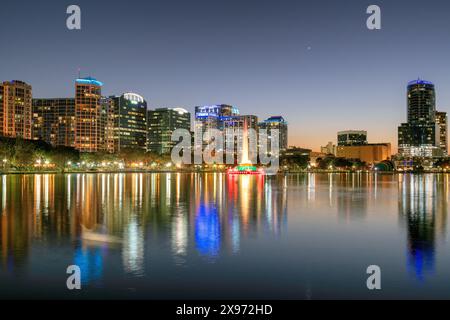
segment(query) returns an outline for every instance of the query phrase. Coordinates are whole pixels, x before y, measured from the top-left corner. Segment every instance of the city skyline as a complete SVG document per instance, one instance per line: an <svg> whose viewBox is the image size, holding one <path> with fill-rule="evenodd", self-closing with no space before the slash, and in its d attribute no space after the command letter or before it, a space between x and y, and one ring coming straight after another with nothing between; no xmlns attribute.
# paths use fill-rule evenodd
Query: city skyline
<svg viewBox="0 0 450 320"><path fill-rule="evenodd" d="M33 108L37 107L36 103L45 103L46 100L49 105L54 103L69 101L73 100L73 102L77 99L78 93L78 84L86 85L90 85L95 82L94 86L104 87L104 83L91 76L73 79L76 88L75 95L67 97L53 97L47 98L39 97L35 97L34 93L29 95L33 102ZM123 96L135 96L144 99L146 98L131 90L124 92L111 94L107 96L103 94L99 95L98 101L96 103L103 106L107 110L114 107L115 104L113 100L117 100ZM208 108L208 106L196 106L192 108L196 111L194 112L189 112L183 108L192 109L184 106L160 107L154 107L147 105L147 101L141 100L145 103L144 106L148 112L156 111L165 109L168 110L182 109L190 115L188 116L193 118L189 120L194 124L198 120L196 114L198 108ZM358 130L350 129L348 130L342 130L338 131L334 138L328 140L328 144L336 142L336 146L340 144L339 137L340 134L349 133L355 133L364 134L365 144L367 144L369 140L367 130ZM41 118L46 107L42 106L45 109L41 109L39 115L33 114L31 123L33 127L33 132L37 129L39 133L43 124L43 123ZM380 143L384 144L388 143L390 146L395 146L390 154L395 155L400 152L397 147L398 138L391 141L383 141ZM428 83L432 85L434 90L435 84L426 80L418 78L419 79L408 81L407 88L407 98L409 95L409 88L412 83ZM33 85L18 79L14 79L9 82L5 80L4 84L13 83L17 83L29 87L32 91ZM290 143L291 136L288 134L288 139L289 143L285 141L285 147L305 147L305 144L302 145ZM321 152L325 148L325 144L318 146L314 146L309 149L315 152ZM262 123L272 118L284 118L281 114L276 116L272 115L267 118L267 120L263 120L260 116L256 115L255 116L262 121L257 122ZM218 104L216 105L208 105L218 107L223 105L238 110L240 107L223 104ZM445 137L443 141L446 144L441 146L445 151L447 147L447 138ZM446 117L447 111L436 111L436 114L441 114ZM117 146L111 146L110 152L116 152ZM433 104L435 104L436 94L434 91ZM254 114L256 113L244 111L244 114ZM37 137L35 133L33 133L33 140ZM407 108L408 117L409 119L409 106ZM362 124L354 127L362 128ZM443 125L447 126L446 121ZM369 141L373 144L374 140ZM104 121L108 121L105 117ZM109 146L107 142L105 146ZM109 107L105 106L109 104Z"/></svg>
<svg viewBox="0 0 450 320"><path fill-rule="evenodd" d="M171 107L163 107L165 108L157 107L153 108L147 105L145 98L133 91L128 91L121 93L117 93L107 96L101 95L97 103L104 106L106 112L106 110L114 108L114 105L118 104L119 98L124 96L128 99L135 97L135 99L140 98L144 103L144 107L147 112L156 111L164 109L169 110L182 109L191 116L190 112L179 106ZM32 96L30 95L33 101L33 108L39 107L34 103L47 103L49 106L40 106L39 115L33 114L32 119L33 131L38 130L38 132L42 130L43 119L41 119L44 115L45 108L47 108L54 104L73 100L73 102L77 99L74 97L57 97L45 98ZM365 144L368 144L368 135L367 130L358 130L351 129L347 130L342 130L337 132L337 139L328 139L328 145L333 144L335 140L337 145L341 144L339 135L351 133L364 135ZM80 83L85 85L94 82L103 89L104 83L90 76L88 77L75 79L74 82L77 88ZM433 88L433 105L435 105L436 95L434 88L436 86L432 82L418 78L419 79L408 81L407 89L407 98L409 102L409 89L412 83L425 83L430 84ZM191 120L195 123L195 121L198 121L197 116L198 108L209 108L214 107L227 106L238 111L240 107L223 104L215 104L217 105L195 106L193 116ZM440 122L442 128L447 128L446 116L447 112L445 111L436 111L436 117L439 115L445 117L441 120L438 120L438 126ZM447 138L445 133L445 136L441 136L441 147L446 154L447 150ZM33 86L21 80L12 80L9 82L5 80L4 84L13 83L23 84L31 89ZM285 148L290 147L304 147L304 145L296 145L288 142L285 136ZM315 152L321 152L326 146L320 145L318 148L317 146L310 148ZM280 118L284 120L282 115L275 116L273 115L262 121L257 122L262 123L274 118ZM398 140L391 141L385 141L380 143L386 144L395 145ZM407 116L409 120L410 114L409 107L407 106ZM395 155L397 152L402 153L400 150L396 150L390 154ZM110 151L118 149L112 146ZM37 137L33 132L33 140ZM74 96L78 96L77 89ZM251 114L251 112L244 112L244 114ZM255 114L256 119L261 119ZM447 129L442 129L446 132ZM133 96L131 98L127 96ZM108 107L105 105L111 105Z"/></svg>
<svg viewBox="0 0 450 320"><path fill-rule="evenodd" d="M396 127L404 119L405 103L405 82L420 77L437 83L437 110L450 112L450 79L443 67L450 52L450 45L443 40L450 25L445 15L450 5L443 1L422 2L416 1L379 2L382 12L382 30L369 31L365 26L367 4L351 0L344 6L328 1L304 6L299 2L286 1L280 6L268 1L243 3L235 1L209 3L197 0L188 4L176 1L172 5L161 2L130 1L126 4L79 1L83 16L82 31L70 31L65 26L67 2L49 2L39 4L26 1L25 6L6 2L0 14L1 36L8 45L3 51L0 66L2 79L20 79L32 84L36 97L65 97L72 93L72 81L80 69L83 76L91 75L105 81L104 96L132 90L145 96L151 108L181 106L193 113L194 106L225 103L235 105L249 113L256 111L261 118L267 118L279 109L293 126L289 134L290 144L316 149L334 139L337 131L352 129L367 129L370 141L391 141L394 154L397 148ZM14 33L6 32L12 24L16 27ZM416 46L416 39L421 39L422 45ZM416 21L428 21L425 26ZM434 20L427 19L431 13Z"/></svg>
<svg viewBox="0 0 450 320"><path fill-rule="evenodd" d="M293 305L302 300L416 300L449 299L450 261L450 158L449 132L450 98L450 32L450 0L343 0L191 0L80 0L2 1L0 16L0 300L58 301L145 301L146 313L180 318L243 317L270 318L304 311Z"/></svg>

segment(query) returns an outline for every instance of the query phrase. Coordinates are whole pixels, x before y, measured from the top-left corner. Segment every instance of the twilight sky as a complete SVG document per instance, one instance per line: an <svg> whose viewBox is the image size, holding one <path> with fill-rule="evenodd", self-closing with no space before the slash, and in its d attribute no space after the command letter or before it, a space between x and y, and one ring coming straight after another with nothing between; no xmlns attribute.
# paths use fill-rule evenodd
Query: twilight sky
<svg viewBox="0 0 450 320"><path fill-rule="evenodd" d="M450 2L446 0L400 0L390 1L342 0L225 0L130 0L124 1L84 0L26 1L2 2L0 13L0 81L16 79L31 83L34 97L69 97L74 95L74 81L80 68L83 76L91 75L104 82L103 94L108 95L132 91L143 95L151 108L180 106L192 111L196 105L227 103L239 107L242 114L257 114L261 120L271 115L283 115L289 122L289 144L318 149L329 141L336 141L337 130L364 129L368 131L369 142L392 142L396 151L398 124L406 119L406 83L419 77L435 82L437 91L437 108L450 113ZM82 9L82 31L71 31L66 28L66 7L77 3ZM372 4L380 5L382 12L382 29L374 32L366 28L366 8Z"/></svg>

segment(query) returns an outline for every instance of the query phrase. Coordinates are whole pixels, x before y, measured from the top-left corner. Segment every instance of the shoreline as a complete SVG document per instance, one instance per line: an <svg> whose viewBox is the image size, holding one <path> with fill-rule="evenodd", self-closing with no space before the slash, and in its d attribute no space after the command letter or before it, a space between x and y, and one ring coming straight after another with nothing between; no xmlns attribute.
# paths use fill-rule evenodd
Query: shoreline
<svg viewBox="0 0 450 320"><path fill-rule="evenodd" d="M52 170L36 171L0 171L0 175L27 175L50 174L112 174L121 173L125 174L136 173L148 173L152 174L157 173L180 173L184 174L201 173L216 173L225 174L228 172L224 171L202 170L203 171L193 170L147 170L144 169L140 170L107 170L103 171L91 170L84 170L56 171ZM365 171L337 170L306 170L304 171L286 171L278 172L276 175L307 174L313 173L314 174L331 174L329 173L338 174L381 174L385 175L390 174L390 175L403 174L450 174L450 171L444 172L414 171Z"/></svg>

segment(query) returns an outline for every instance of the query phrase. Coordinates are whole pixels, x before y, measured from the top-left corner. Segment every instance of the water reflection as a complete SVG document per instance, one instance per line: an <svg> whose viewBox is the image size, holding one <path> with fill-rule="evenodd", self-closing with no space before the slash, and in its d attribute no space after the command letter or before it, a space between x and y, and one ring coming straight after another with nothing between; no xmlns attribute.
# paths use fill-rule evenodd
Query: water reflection
<svg viewBox="0 0 450 320"><path fill-rule="evenodd" d="M73 263L79 264L87 282L101 281L104 261L110 252L120 251L123 273L135 276L144 276L148 267L146 257L155 245L168 239L175 264L180 265L188 263L189 250L195 250L199 256L214 262L223 252L235 254L239 253L242 238L261 232L279 236L287 223L287 211L286 180L260 176L238 176L232 177L221 174L113 174L24 175L2 176L0 197L1 259L4 267L16 271L27 265L26 261L35 242L47 246L63 245L73 251L72 257ZM119 237L123 242L119 245L82 240L82 227L107 235Z"/></svg>
<svg viewBox="0 0 450 320"><path fill-rule="evenodd" d="M103 271L103 251L108 249L107 247L89 246L78 246L75 250L74 255L73 264L79 266L82 277L81 278L81 283L84 284L95 282L101 279Z"/></svg>
<svg viewBox="0 0 450 320"><path fill-rule="evenodd" d="M331 290L327 283L319 282L327 275L335 281L343 278L338 267L331 276L319 272L324 263L359 268L374 256L367 250L368 246L376 250L380 265L391 264L399 272L405 272L405 262L412 275L410 283L438 278L436 264L442 260L444 273L450 257L450 251L446 239L450 175L315 174L280 175L274 177L227 175L212 173L130 174L113 173L109 174L27 175L0 176L0 281L22 279L42 285L41 276L65 275L67 265L76 264L81 267L83 287L133 289L140 285L155 289L174 288L183 280L186 293L194 281L206 286L212 281L223 281L221 289L233 291L235 286L254 287L254 292L280 292L292 285L288 298L298 298L299 279L307 279L316 294L321 285ZM120 243L94 242L82 237L83 227L120 239ZM260 278L254 273L255 278L236 275L236 270L251 270L261 270ZM9 295L8 286L0 289L0 297ZM406 259L397 253L405 251L404 238L407 242ZM208 281L202 281L207 270L210 277ZM55 288L62 288L58 278ZM254 283L261 283L261 290Z"/></svg>
<svg viewBox="0 0 450 320"><path fill-rule="evenodd" d="M196 246L200 254L212 257L216 257L219 253L220 247L220 226L219 217L217 209L213 206L209 206L206 204L201 204L198 210L195 220L195 236Z"/></svg>
<svg viewBox="0 0 450 320"><path fill-rule="evenodd" d="M408 242L407 254L408 268L416 277L419 281L424 281L428 275L433 274L435 270L436 258L436 248L437 240L444 237L446 232L449 184L448 175L403 175L399 177L399 211L405 222L407 228Z"/></svg>

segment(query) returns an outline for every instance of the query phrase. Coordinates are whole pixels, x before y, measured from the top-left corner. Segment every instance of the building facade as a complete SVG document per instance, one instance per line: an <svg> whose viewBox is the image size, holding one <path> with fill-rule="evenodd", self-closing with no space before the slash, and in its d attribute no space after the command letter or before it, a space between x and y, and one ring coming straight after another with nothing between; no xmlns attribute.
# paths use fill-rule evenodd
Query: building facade
<svg viewBox="0 0 450 320"><path fill-rule="evenodd" d="M42 140L54 146L60 146L75 147L75 127L76 123L75 118L75 98L56 98L54 99L32 99L32 106L33 111L32 118L32 136L33 140Z"/></svg>
<svg viewBox="0 0 450 320"><path fill-rule="evenodd" d="M75 117L76 121L75 132L75 147L82 152L93 152L106 151L104 137L105 132L104 127L104 116L102 116L101 91L103 84L95 79L90 77L77 79L75 85Z"/></svg>
<svg viewBox="0 0 450 320"><path fill-rule="evenodd" d="M113 130L114 134L114 152L119 152L124 149L139 149L146 150L147 140L147 103L141 95L129 92L130 93L125 93L120 96L110 97L112 100L112 105L114 112L114 126Z"/></svg>
<svg viewBox="0 0 450 320"><path fill-rule="evenodd" d="M398 129L398 141L399 155L406 157L434 157L442 155L442 151L439 147L439 128L436 122L436 102L435 87L433 83L428 81L418 79L408 83L407 90L407 123L402 123Z"/></svg>
<svg viewBox="0 0 450 320"><path fill-rule="evenodd" d="M239 109L230 105L222 104L221 105L201 106L195 107L195 121L194 128L196 134L200 134L203 136L204 133L211 129L217 129L223 132L224 126L224 120L234 116L239 116L240 114Z"/></svg>
<svg viewBox="0 0 450 320"><path fill-rule="evenodd" d="M236 117L240 116L239 109L233 106L224 104L219 105L201 106L195 107L194 130L194 141L195 145L194 147L196 152L201 152L202 149L205 148L212 139L209 135L211 134L210 130L218 130L224 133L225 122L228 118L228 120L232 117Z"/></svg>
<svg viewBox="0 0 450 320"><path fill-rule="evenodd" d="M100 120L101 128L100 135L102 136L103 142L100 150L109 153L116 153L120 150L117 149L116 136L115 134L117 113L116 115L115 101L111 98L107 97L100 97Z"/></svg>
<svg viewBox="0 0 450 320"><path fill-rule="evenodd" d="M257 161L258 139L258 117L254 115L234 115L232 116L224 116L222 119L223 123L224 143L224 152L229 151L235 155L235 160L241 160L240 157L244 156L243 147L244 149L244 131L247 130L248 151L246 155L250 160Z"/></svg>
<svg viewBox="0 0 450 320"><path fill-rule="evenodd" d="M372 164L387 160L391 158L391 143L379 143L377 144L356 145L344 146L337 146L336 156L341 158L352 159L358 159L368 164Z"/></svg>
<svg viewBox="0 0 450 320"><path fill-rule="evenodd" d="M159 108L154 110L147 110L147 116L148 134L147 149L148 151L160 154L170 154L172 149L177 143L172 141L172 133L178 129L185 129L190 131L191 127L191 114L186 110L182 108Z"/></svg>
<svg viewBox="0 0 450 320"><path fill-rule="evenodd" d="M32 139L32 87L24 82L22 81L14 80L9 82L3 82L0 86L0 135L14 138L19 137L25 139Z"/></svg>
<svg viewBox="0 0 450 320"><path fill-rule="evenodd" d="M258 126L259 130L265 132L271 140L271 130L275 129L279 131L279 144L280 152L287 150L288 146L288 124L286 120L281 116L273 116L259 123Z"/></svg>
<svg viewBox="0 0 450 320"><path fill-rule="evenodd" d="M338 146L357 146L364 145L368 144L367 135L367 131L359 130L348 130L346 131L341 131L337 133L337 136Z"/></svg>
<svg viewBox="0 0 450 320"><path fill-rule="evenodd" d="M436 114L436 123L439 129L439 146L442 150L445 156L449 155L448 154L448 120L447 113L445 112L441 112L437 111Z"/></svg>
<svg viewBox="0 0 450 320"><path fill-rule="evenodd" d="M329 143L325 146L322 146L321 149L321 153L328 155L336 155L336 145L333 144L333 142L327 142Z"/></svg>

